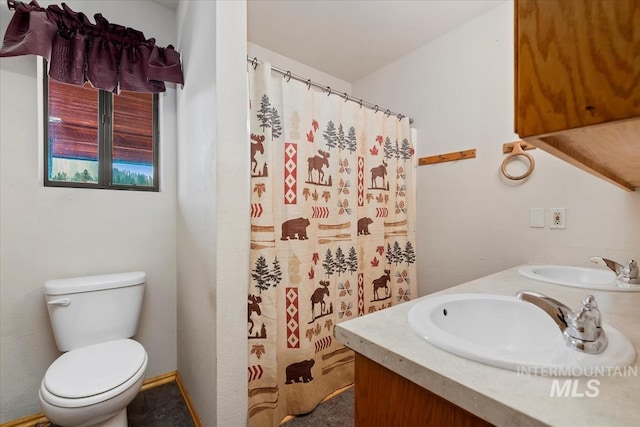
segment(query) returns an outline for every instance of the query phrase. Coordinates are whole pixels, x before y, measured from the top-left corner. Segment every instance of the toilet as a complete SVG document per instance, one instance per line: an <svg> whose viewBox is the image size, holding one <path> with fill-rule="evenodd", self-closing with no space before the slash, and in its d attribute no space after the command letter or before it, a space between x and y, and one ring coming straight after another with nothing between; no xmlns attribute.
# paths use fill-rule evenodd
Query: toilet
<svg viewBox="0 0 640 427"><path fill-rule="evenodd" d="M146 275L143 271L124 273L51 280L45 283L45 298L57 347L65 353L55 360L47 370L40 386L39 395L40 406L48 419L55 424L64 427L127 427L126 407L137 395L144 381L148 358L146 351L141 344L131 339L137 331L141 309Z"/></svg>

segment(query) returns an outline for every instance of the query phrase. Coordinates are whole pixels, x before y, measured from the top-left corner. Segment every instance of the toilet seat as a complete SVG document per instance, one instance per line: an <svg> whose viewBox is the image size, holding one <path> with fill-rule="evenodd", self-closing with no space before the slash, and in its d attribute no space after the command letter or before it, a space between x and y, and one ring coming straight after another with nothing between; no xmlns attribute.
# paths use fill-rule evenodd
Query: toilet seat
<svg viewBox="0 0 640 427"><path fill-rule="evenodd" d="M43 398L49 403L56 406L73 408L91 405L102 402L120 394L139 380L146 370L147 360L147 355L143 346L134 340L128 339L123 339L98 344L67 352L54 361L47 371L43 379L40 392Z"/></svg>

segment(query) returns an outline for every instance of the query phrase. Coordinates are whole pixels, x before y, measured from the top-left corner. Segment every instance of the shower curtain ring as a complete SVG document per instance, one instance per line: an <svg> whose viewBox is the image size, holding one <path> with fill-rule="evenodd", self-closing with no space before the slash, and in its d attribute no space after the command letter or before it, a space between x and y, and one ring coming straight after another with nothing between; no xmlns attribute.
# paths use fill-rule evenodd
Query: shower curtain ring
<svg viewBox="0 0 640 427"><path fill-rule="evenodd" d="M379 109L378 105L375 105L374 108L374 113L377 113Z"/></svg>
<svg viewBox="0 0 640 427"><path fill-rule="evenodd" d="M308 90L310 90L311 86L311 81L309 78L306 82Z"/></svg>
<svg viewBox="0 0 640 427"><path fill-rule="evenodd" d="M360 108L362 108L363 102L362 98L361 100L360 98L359 103Z"/></svg>
<svg viewBox="0 0 640 427"><path fill-rule="evenodd" d="M387 117L390 117L390 113L391 114L389 109L387 109L385 113Z"/></svg>
<svg viewBox="0 0 640 427"><path fill-rule="evenodd" d="M257 67L258 62L257 57L254 57L252 61L251 62L252 65L254 69L254 71Z"/></svg>
<svg viewBox="0 0 640 427"><path fill-rule="evenodd" d="M344 94L345 103L346 102L349 100L349 97L346 91Z"/></svg>
<svg viewBox="0 0 640 427"><path fill-rule="evenodd" d="M290 71L288 70L284 76L287 80L285 81L290 82L291 78L291 74L292 75Z"/></svg>
<svg viewBox="0 0 640 427"><path fill-rule="evenodd" d="M327 89L328 93L327 96L330 96L332 94L332 90L329 85L328 87L327 85Z"/></svg>
<svg viewBox="0 0 640 427"><path fill-rule="evenodd" d="M397 116L399 121L401 121L405 116L401 114L398 114Z"/></svg>

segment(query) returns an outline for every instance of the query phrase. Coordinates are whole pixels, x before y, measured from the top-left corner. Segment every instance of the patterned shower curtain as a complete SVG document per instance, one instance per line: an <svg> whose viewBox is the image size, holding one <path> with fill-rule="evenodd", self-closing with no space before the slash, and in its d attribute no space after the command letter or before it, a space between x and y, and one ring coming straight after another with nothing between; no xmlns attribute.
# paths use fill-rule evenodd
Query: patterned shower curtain
<svg viewBox="0 0 640 427"><path fill-rule="evenodd" d="M272 73L270 64L262 63L250 68L251 217L251 276L248 300L249 403L248 426L277 426L286 415L308 413L331 392L353 383L353 352L336 341L332 332L335 324L412 299L416 296L415 249L412 167L413 150L408 120L367 109L355 103Z"/></svg>

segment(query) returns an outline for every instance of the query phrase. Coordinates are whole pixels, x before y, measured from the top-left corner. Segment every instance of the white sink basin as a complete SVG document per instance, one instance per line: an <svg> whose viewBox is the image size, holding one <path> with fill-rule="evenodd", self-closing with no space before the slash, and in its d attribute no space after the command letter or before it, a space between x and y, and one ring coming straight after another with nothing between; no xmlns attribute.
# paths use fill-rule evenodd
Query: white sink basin
<svg viewBox="0 0 640 427"><path fill-rule="evenodd" d="M633 345L617 330L603 322L603 327L608 339L608 347L601 354L588 354L569 348L564 341L560 330L551 317L538 307L515 297L484 294L449 294L428 297L414 305L409 311L408 320L411 328L428 342L446 351L465 358L496 367L531 374L570 376L593 375L596 367L623 367L635 362L635 351Z"/></svg>
<svg viewBox="0 0 640 427"><path fill-rule="evenodd" d="M519 268L518 273L525 277L536 280L559 285L589 289L612 291L633 292L640 292L640 285L631 285L618 281L614 272L610 270L556 265L526 265Z"/></svg>

